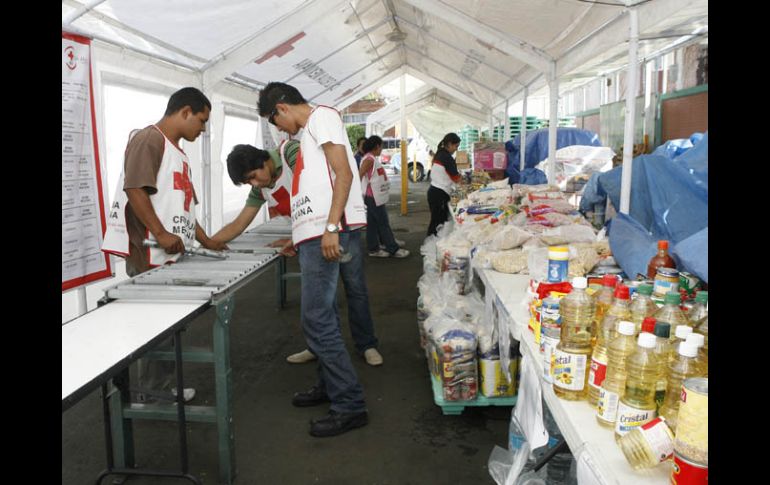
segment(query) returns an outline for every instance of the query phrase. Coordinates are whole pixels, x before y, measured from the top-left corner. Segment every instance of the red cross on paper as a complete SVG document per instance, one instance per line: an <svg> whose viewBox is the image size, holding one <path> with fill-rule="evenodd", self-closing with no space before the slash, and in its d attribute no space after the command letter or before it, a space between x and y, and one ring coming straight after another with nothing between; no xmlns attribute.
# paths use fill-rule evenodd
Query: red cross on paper
<svg viewBox="0 0 770 485"><path fill-rule="evenodd" d="M174 189L183 191L185 195L184 204L184 210L189 211L191 201L193 197L193 186L188 175L188 164L183 161L183 172L173 172L174 180Z"/></svg>

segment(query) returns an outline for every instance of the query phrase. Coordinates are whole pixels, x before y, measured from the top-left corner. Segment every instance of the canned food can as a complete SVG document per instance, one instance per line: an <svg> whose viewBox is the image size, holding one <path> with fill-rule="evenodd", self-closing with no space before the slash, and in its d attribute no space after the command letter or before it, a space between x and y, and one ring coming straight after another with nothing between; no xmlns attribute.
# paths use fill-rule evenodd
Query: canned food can
<svg viewBox="0 0 770 485"><path fill-rule="evenodd" d="M678 292L679 286L679 274L677 270L672 268L661 267L657 269L657 273L654 282L654 287L653 292L657 295L664 297L669 291Z"/></svg>
<svg viewBox="0 0 770 485"><path fill-rule="evenodd" d="M707 466L708 462L708 378L699 377L684 379L681 390L681 401L678 416L674 449L680 455L690 460Z"/></svg>
<svg viewBox="0 0 770 485"><path fill-rule="evenodd" d="M700 279L690 273L686 272L679 272L679 285L681 289L686 290L687 294L691 294L697 289L701 287L701 283Z"/></svg>
<svg viewBox="0 0 770 485"><path fill-rule="evenodd" d="M708 485L708 466L691 461L681 456L675 450L672 469L670 477L670 485Z"/></svg>

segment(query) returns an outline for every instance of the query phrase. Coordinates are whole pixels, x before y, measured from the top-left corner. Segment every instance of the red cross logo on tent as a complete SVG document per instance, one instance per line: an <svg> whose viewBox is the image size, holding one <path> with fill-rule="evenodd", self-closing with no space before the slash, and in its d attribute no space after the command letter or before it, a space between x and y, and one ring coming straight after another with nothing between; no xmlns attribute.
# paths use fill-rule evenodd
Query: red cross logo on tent
<svg viewBox="0 0 770 485"><path fill-rule="evenodd" d="M183 172L173 172L174 180L174 189L183 191L185 195L184 204L184 210L189 211L191 201L193 197L193 187L188 175L188 164L183 161Z"/></svg>

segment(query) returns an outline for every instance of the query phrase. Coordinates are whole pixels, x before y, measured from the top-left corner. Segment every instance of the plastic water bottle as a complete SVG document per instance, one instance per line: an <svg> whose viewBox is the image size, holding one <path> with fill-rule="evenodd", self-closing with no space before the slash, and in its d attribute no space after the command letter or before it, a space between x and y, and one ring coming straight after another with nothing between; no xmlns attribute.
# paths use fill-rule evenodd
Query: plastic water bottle
<svg viewBox="0 0 770 485"><path fill-rule="evenodd" d="M656 339L655 335L647 333L641 333L638 338L638 344L636 349L627 359L626 364L627 374L624 392L619 404L615 429L615 440L617 441L632 429L636 428L650 421L656 417L655 392L659 369L659 359L655 353Z"/></svg>
<svg viewBox="0 0 770 485"><path fill-rule="evenodd" d="M586 293L587 281L585 277L575 277L572 282L573 290L562 299L560 308L562 320L561 340L554 351L551 366L551 374L553 378L553 389L556 395L563 399L570 400L583 400L587 397L588 379L588 362L591 352L591 330L595 308L595 303L592 297Z"/></svg>

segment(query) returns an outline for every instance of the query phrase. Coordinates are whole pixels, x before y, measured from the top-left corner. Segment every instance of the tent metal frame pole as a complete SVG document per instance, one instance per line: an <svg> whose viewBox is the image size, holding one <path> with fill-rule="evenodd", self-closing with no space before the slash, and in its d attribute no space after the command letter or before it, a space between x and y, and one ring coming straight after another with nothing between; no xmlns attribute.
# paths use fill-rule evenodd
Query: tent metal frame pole
<svg viewBox="0 0 770 485"><path fill-rule="evenodd" d="M637 67L637 57L639 29L638 11L633 8L629 10L630 31L629 48L629 59L627 81L626 107L624 132L623 159L621 180L620 213L629 214L630 208L630 195L632 180L632 170L636 104L636 98L638 78Z"/></svg>
<svg viewBox="0 0 770 485"><path fill-rule="evenodd" d="M555 176L557 141L558 119L558 80L556 77L556 64L553 62L549 76L550 92L549 98L550 104L549 129L548 146L548 159L547 178L549 184L556 184Z"/></svg>
<svg viewBox="0 0 770 485"><path fill-rule="evenodd" d="M522 173L525 168L526 144L527 125L526 121L528 112L527 111L527 104L528 100L529 90L528 86L525 86L524 91L523 103L522 116L522 126L520 136L520 170Z"/></svg>
<svg viewBox="0 0 770 485"><path fill-rule="evenodd" d="M408 142L407 131L406 108L406 76L404 73L400 79L400 97L399 101L400 105L401 125L401 211L401 215L405 217L408 213L407 202L408 185L407 158L408 153L407 146Z"/></svg>

